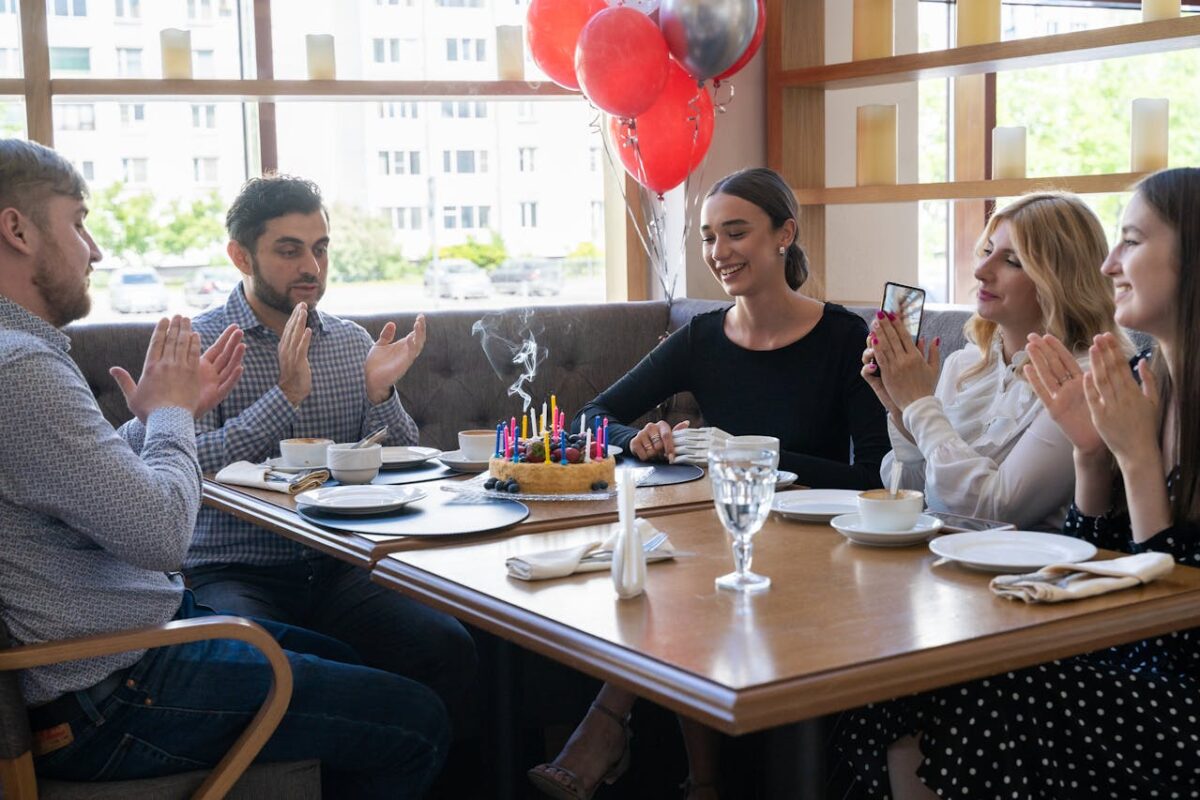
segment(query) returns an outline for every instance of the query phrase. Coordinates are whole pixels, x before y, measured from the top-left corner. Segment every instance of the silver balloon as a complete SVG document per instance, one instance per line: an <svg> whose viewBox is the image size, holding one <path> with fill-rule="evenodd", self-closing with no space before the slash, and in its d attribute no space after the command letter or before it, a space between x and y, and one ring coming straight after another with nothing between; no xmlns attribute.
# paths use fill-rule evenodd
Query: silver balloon
<svg viewBox="0 0 1200 800"><path fill-rule="evenodd" d="M757 23L758 9L756 0L660 0L659 23L671 53L689 74L702 81L720 74L733 65L751 43Z"/></svg>
<svg viewBox="0 0 1200 800"><path fill-rule="evenodd" d="M622 6L632 8L648 16L653 14L659 8L660 0L606 0L607 5L611 7L618 7Z"/></svg>

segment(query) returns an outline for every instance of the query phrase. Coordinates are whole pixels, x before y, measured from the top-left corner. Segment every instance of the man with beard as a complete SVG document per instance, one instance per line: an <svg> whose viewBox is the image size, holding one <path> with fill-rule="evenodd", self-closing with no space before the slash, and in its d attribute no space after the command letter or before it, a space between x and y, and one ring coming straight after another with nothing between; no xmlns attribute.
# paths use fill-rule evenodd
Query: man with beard
<svg viewBox="0 0 1200 800"><path fill-rule="evenodd" d="M416 445L418 428L402 407L394 387L419 355L425 340L425 319L419 316L411 333L396 341L396 324L388 322L375 342L361 326L317 309L328 275L330 227L317 185L288 175L250 179L227 212L228 255L244 276L225 304L197 316L193 325L207 343L232 323L243 329L247 348L244 377L225 400L198 421L197 447L203 471L214 472L235 461L261 462L275 454L279 440L297 437L328 438L338 442L355 441L386 424L389 445ZM422 682L450 701L472 679L476 660L472 638L456 620L369 581L369 573L224 513L204 507L197 522L196 535L185 566L190 585L200 601L215 608L298 625L339 639L353 648L365 664Z"/></svg>
<svg viewBox="0 0 1200 800"><path fill-rule="evenodd" d="M153 331L139 381L117 367L113 371L136 418L116 432L103 416L80 370L68 355L70 340L59 328L87 314L89 275L102 256L86 227L86 186L80 174L56 152L31 142L0 139L0 409L0 616L17 644L32 644L141 628L214 613L196 604L178 572L191 540L201 495L201 473L196 454L195 420L220 404L242 372L242 333L232 326L217 330L207 353L185 318L162 319ZM34 734L35 763L39 776L69 780L120 780L157 776L215 766L245 728L267 694L271 674L263 653L241 641L211 640L83 659L21 671L20 684ZM295 679L289 709L258 757L264 761L320 759L327 797L418 797L436 775L448 748L448 723L443 705L430 689L396 675L358 665L354 652L333 638L270 622L262 623L284 648Z"/></svg>

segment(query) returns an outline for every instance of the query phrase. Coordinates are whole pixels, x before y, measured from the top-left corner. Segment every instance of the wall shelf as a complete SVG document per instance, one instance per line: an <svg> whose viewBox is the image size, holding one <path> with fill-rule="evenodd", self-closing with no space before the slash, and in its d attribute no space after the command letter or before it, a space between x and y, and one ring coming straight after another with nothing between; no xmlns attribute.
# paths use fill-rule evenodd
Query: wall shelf
<svg viewBox="0 0 1200 800"><path fill-rule="evenodd" d="M1129 190L1136 182L1149 173L1132 172L1108 174L1040 177L1013 179L844 187L812 188L795 188L794 192L801 206L887 203L935 200L988 199L1017 196L1031 191L1057 189L1083 194L1121 192Z"/></svg>
<svg viewBox="0 0 1200 800"><path fill-rule="evenodd" d="M198 99L232 101L323 101L327 102L372 100L441 99L515 100L528 97L581 97L578 93L562 88L549 81L534 82L514 81L471 82L467 81L263 80L216 79L212 80L112 79L51 79L50 84L51 95L90 99L137 98L186 101ZM4 88L4 82L0 82L0 94Z"/></svg>
<svg viewBox="0 0 1200 800"><path fill-rule="evenodd" d="M844 89L1032 68L1200 47L1200 14L1177 19L1153 21L1082 31L883 58L786 70L779 72L781 86L827 89Z"/></svg>

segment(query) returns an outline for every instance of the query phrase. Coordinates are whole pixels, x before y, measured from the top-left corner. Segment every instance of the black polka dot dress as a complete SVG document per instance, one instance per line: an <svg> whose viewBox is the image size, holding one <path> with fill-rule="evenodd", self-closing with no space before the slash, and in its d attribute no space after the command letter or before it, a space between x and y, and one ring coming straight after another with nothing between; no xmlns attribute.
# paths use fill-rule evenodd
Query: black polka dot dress
<svg viewBox="0 0 1200 800"><path fill-rule="evenodd" d="M1193 629L930 692L868 706L840 715L833 733L832 798L890 798L886 748L898 738L919 732L923 760L917 775L941 798L1033 798L1051 800L1074 798L1200 798L1200 629ZM1139 545L1132 541L1127 514L1085 518L1072 506L1063 531L1104 548L1129 552L1164 551L1183 564L1200 567L1200 525L1176 524ZM1168 477L1168 492L1173 491L1177 471Z"/></svg>

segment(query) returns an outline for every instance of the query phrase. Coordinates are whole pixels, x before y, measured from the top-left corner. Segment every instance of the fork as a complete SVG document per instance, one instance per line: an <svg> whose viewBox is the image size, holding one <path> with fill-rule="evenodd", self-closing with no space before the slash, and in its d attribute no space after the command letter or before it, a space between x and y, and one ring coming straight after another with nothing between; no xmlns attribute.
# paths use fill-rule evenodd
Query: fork
<svg viewBox="0 0 1200 800"><path fill-rule="evenodd" d="M667 539L667 534L663 532L658 532L643 543L643 551L647 553L651 553ZM593 551L583 558L582 561L600 561L610 559L613 554L613 549L601 549Z"/></svg>

